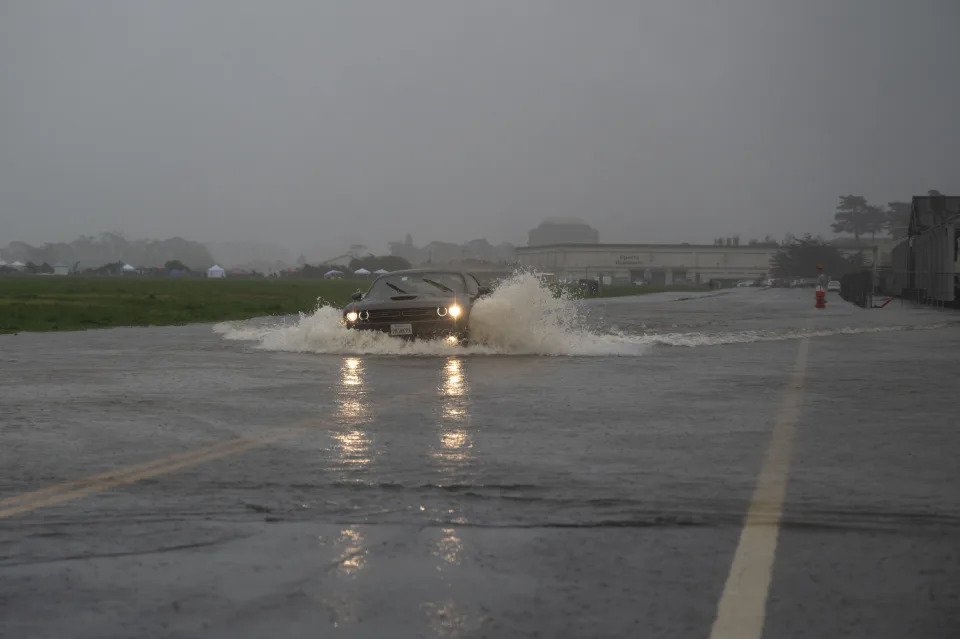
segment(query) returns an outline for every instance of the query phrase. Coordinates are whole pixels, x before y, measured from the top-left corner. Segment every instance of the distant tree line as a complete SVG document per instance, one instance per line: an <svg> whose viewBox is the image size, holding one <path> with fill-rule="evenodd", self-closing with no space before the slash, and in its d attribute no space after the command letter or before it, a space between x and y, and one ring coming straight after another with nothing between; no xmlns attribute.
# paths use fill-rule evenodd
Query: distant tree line
<svg viewBox="0 0 960 639"><path fill-rule="evenodd" d="M302 264L297 270L284 274L288 276L309 278L316 277L322 277L331 270L338 270L344 274L349 275L362 268L372 272L382 269L392 272L411 268L411 264L406 259L396 256L380 256L368 255L364 257L355 257L345 264L332 264L318 265Z"/></svg>
<svg viewBox="0 0 960 639"><path fill-rule="evenodd" d="M818 273L818 265L822 265L824 273L835 279L863 268L864 260L862 253L857 253L849 257L821 237L814 237L808 234L800 238L792 238L785 241L771 258L771 271L774 277L815 277Z"/></svg>
<svg viewBox="0 0 960 639"><path fill-rule="evenodd" d="M205 245L178 237L162 240L130 240L117 233L103 233L98 236L82 236L71 242L47 243L35 247L23 242L10 242L1 252L8 263L17 260L25 263L46 264L66 263L72 266L79 263L81 268L95 268L117 262L129 263L135 266L158 267L171 260L178 260L194 269L204 270L215 262Z"/></svg>
<svg viewBox="0 0 960 639"><path fill-rule="evenodd" d="M352 272L362 268L372 272L381 269L392 271L402 270L411 268L410 262L402 257L390 255L388 256L381 256L367 255L369 256L352 259L345 268Z"/></svg>
<svg viewBox="0 0 960 639"><path fill-rule="evenodd" d="M27 261L22 269L17 269L11 266L0 266L0 274L5 275L14 275L23 273L32 274L50 274L54 273L54 268L48 263L37 264L31 261Z"/></svg>
<svg viewBox="0 0 960 639"><path fill-rule="evenodd" d="M898 240L907 237L911 211L911 203L902 201L888 201L886 209L868 203L865 197L856 195L840 196L831 230L838 233L851 233L858 242L860 237L869 234L874 241L878 233L885 232L891 237ZM930 190L927 195L934 197L942 195L938 190Z"/></svg>
<svg viewBox="0 0 960 639"><path fill-rule="evenodd" d="M799 238L789 234L780 243L768 235L762 240L749 240L748 246L778 247L771 260L771 274L775 277L813 277L817 275L817 266L822 265L824 272L834 279L864 269L865 260L861 252L849 255L821 237L806 235ZM875 241L878 234L885 233L897 240L905 238L908 233L912 204L904 201L891 201L883 208L871 204L862 196L849 194L839 197L831 227L834 233L851 233L858 243L862 236L868 235ZM740 236L714 238L714 246L740 246ZM944 195L936 190L929 190L927 196L936 197Z"/></svg>

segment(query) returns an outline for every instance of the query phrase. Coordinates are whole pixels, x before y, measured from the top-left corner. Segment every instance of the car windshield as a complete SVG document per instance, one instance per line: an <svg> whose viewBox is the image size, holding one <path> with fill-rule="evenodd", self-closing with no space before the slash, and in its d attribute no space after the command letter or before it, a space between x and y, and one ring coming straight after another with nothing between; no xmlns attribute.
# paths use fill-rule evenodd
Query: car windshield
<svg viewBox="0 0 960 639"><path fill-rule="evenodd" d="M376 301L383 301L398 298L430 297L463 294L465 290L464 278L459 273L431 272L422 272L424 273L386 275L376 280L366 294L365 299Z"/></svg>

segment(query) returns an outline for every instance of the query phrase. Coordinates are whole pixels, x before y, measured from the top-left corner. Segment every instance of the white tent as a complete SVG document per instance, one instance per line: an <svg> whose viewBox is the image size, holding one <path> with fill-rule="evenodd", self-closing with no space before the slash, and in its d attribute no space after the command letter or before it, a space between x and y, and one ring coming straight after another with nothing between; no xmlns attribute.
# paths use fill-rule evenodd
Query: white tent
<svg viewBox="0 0 960 639"><path fill-rule="evenodd" d="M218 265L215 264L207 270L207 278L225 278L226 274L224 269Z"/></svg>
<svg viewBox="0 0 960 639"><path fill-rule="evenodd" d="M122 271L128 273L136 271L135 267L129 264L124 264L122 268Z"/></svg>
<svg viewBox="0 0 960 639"><path fill-rule="evenodd" d="M371 273L370 271L364 268L361 268L354 271L355 276L356 275L370 275Z"/></svg>
<svg viewBox="0 0 960 639"><path fill-rule="evenodd" d="M375 271L374 270L374 274L380 275L389 273L390 272L382 268Z"/></svg>
<svg viewBox="0 0 960 639"><path fill-rule="evenodd" d="M15 269L20 270L24 269L26 266L24 263L18 260L19 261L15 261L11 264L9 266Z"/></svg>
<svg viewBox="0 0 960 639"><path fill-rule="evenodd" d="M344 274L340 271L335 269L329 271L325 273L323 277L326 279L328 279Z"/></svg>

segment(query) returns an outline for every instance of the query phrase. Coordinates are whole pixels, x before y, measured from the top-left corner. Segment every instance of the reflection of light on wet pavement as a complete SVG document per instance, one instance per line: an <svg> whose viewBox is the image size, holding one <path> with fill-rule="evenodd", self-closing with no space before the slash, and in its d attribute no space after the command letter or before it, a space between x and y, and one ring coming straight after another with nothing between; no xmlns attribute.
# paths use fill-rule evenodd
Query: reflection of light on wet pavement
<svg viewBox="0 0 960 639"><path fill-rule="evenodd" d="M351 428L331 433L337 445L341 462L352 467L364 466L370 463L371 459L370 451L372 442L369 436L360 426L369 422L371 415L366 399L365 367L362 361L356 358L345 358L341 367L340 385L337 391L338 408L337 412L338 422Z"/></svg>
<svg viewBox="0 0 960 639"><path fill-rule="evenodd" d="M449 420L454 421L463 420L468 416L466 411L463 407L454 405L445 405L443 411L443 417Z"/></svg>
<svg viewBox="0 0 960 639"><path fill-rule="evenodd" d="M441 380L438 386L438 393L440 397L440 445L431 452L433 457L448 464L462 465L470 460L469 451L472 445L467 428L469 420L468 387L461 360L457 358L449 358L441 371Z"/></svg>
<svg viewBox="0 0 960 639"><path fill-rule="evenodd" d="M367 420L369 411L367 407L366 398L365 369L362 361L355 358L346 358L341 367L341 373L337 393L338 415L343 422L353 424Z"/></svg>
<svg viewBox="0 0 960 639"><path fill-rule="evenodd" d="M462 540L456 534L456 530L452 528L445 528L441 530L443 537L438 541L432 555L439 557L445 562L452 565L459 565L461 560L461 555L463 548Z"/></svg>
<svg viewBox="0 0 960 639"><path fill-rule="evenodd" d="M442 443L443 447L449 450L459 450L469 445L469 441L466 432L462 430L457 430L455 431L445 432L442 436Z"/></svg>
<svg viewBox="0 0 960 639"><path fill-rule="evenodd" d="M342 384L345 386L362 386L362 381L360 374L362 371L362 364L359 359L351 358L347 358L342 367Z"/></svg>
<svg viewBox="0 0 960 639"><path fill-rule="evenodd" d="M371 461L370 454L371 441L362 430L352 430L351 431L334 433L332 435L337 444L340 451L341 460L344 464L359 465L366 465Z"/></svg>
<svg viewBox="0 0 960 639"><path fill-rule="evenodd" d="M441 602L430 602L422 604L422 608L430 621L437 636L453 638L465 636L471 630L468 615L458 609L452 600Z"/></svg>
<svg viewBox="0 0 960 639"><path fill-rule="evenodd" d="M457 637L474 636L479 629L482 622L480 618L472 616L452 599L441 601L429 601L421 604L421 608L428 619L434 634L438 637L456 638ZM461 565L464 548L464 544L455 527L440 528L440 537L434 542L431 554L442 562L438 564L438 570L442 570L445 565L451 572Z"/></svg>
<svg viewBox="0 0 960 639"><path fill-rule="evenodd" d="M357 530L348 528L341 531L341 535L337 541L338 544L344 544L344 548L339 557L338 562L338 569L340 573L348 575L353 574L363 569L366 565L368 552L363 546L363 535Z"/></svg>
<svg viewBox="0 0 960 639"><path fill-rule="evenodd" d="M449 463L461 464L470 460L470 451L472 444L466 431L462 429L444 431L441 435L441 448L435 451L434 456L437 458Z"/></svg>
<svg viewBox="0 0 960 639"><path fill-rule="evenodd" d="M355 422L362 421L367 415L367 408L363 401L356 399L343 398L339 403L338 415L348 422Z"/></svg>
<svg viewBox="0 0 960 639"><path fill-rule="evenodd" d="M461 370L461 363L459 359L455 358L450 358L444 368L444 377L442 387L442 394L449 397L457 397L464 395L464 382Z"/></svg>

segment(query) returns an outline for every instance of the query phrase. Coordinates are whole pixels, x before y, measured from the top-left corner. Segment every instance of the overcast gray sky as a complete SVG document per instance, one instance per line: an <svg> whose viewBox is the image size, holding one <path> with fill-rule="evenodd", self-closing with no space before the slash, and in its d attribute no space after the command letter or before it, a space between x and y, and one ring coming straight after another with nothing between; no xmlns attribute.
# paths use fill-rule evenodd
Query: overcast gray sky
<svg viewBox="0 0 960 639"><path fill-rule="evenodd" d="M599 228L602 241L709 241L717 235L828 231L837 195L856 192L879 204L934 189L960 194L960 3L956 0L541 0L144 1L0 0L0 245L15 239L38 243L117 229L131 237L183 237L201 240L261 240L298 248L363 242L378 252L409 230L417 242L477 238L525 243L527 230L547 216L580 216Z"/></svg>

